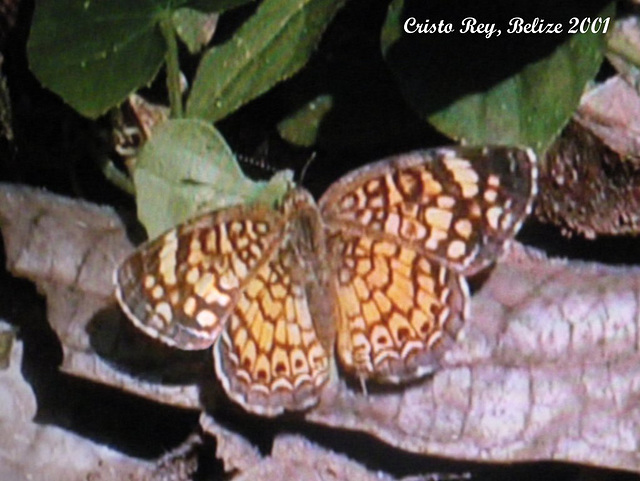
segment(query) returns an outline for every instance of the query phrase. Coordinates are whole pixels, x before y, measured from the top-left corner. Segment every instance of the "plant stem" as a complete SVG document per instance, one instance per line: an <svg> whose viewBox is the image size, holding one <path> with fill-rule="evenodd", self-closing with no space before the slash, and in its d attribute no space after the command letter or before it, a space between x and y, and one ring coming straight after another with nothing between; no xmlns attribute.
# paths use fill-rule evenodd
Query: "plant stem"
<svg viewBox="0 0 640 481"><path fill-rule="evenodd" d="M178 47L175 32L170 17L160 22L161 30L167 44L166 61L167 83L171 111L170 118L181 118L183 114L182 97L180 83L180 73L178 57Z"/></svg>
<svg viewBox="0 0 640 481"><path fill-rule="evenodd" d="M105 177L114 185L130 195L135 195L135 187L132 179L116 168L111 159L104 157L106 158L100 159L100 167Z"/></svg>

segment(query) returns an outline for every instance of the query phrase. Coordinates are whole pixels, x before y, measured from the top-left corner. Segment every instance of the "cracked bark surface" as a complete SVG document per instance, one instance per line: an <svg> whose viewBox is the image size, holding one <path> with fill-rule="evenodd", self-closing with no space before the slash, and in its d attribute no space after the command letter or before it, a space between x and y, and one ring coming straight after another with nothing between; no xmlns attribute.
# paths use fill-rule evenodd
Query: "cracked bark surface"
<svg viewBox="0 0 640 481"><path fill-rule="evenodd" d="M443 368L430 379L393 389L370 386L368 397L336 376L324 392L320 404L305 415L308 422L366 432L397 448L411 452L473 461L514 461L557 460L639 471L640 412L636 408L640 395L639 323L640 271L634 267L615 267L583 262L548 259L540 252L515 244L490 272L484 273L472 298L470 318L457 345L445 356ZM47 297L48 320L62 342L64 353L63 369L72 374L175 406L210 409L210 399L199 392L200 381L216 375L202 366L202 355L178 352L158 345L130 328L114 304L110 271L132 248L114 211L25 188L0 186L0 220L9 270L16 276L30 278ZM255 458L240 466L232 465L240 479L256 479L273 471L252 471L272 457L258 462ZM323 456L322 450L308 443L307 448ZM162 381L184 379L181 384ZM164 372L171 363L172 373ZM228 439L229 433L216 435Z"/></svg>

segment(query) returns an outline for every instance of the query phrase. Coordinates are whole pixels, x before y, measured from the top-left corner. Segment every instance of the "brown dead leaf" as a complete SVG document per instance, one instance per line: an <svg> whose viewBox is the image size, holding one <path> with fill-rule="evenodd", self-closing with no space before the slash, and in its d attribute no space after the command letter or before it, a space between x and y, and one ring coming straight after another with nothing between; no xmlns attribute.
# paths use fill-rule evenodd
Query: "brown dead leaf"
<svg viewBox="0 0 640 481"><path fill-rule="evenodd" d="M343 455L335 453L312 442L299 435L280 434L275 437L270 455L261 457L255 448L243 437L219 425L215 419L203 413L201 423L207 432L216 438L218 446L217 456L224 460L226 472L236 471L237 475L233 480L238 481L249 480L253 481L281 479L286 480L322 480L329 479L335 481L392 481L397 479L381 472L374 472ZM465 475L433 474L402 479L406 481L437 480L458 481L469 478Z"/></svg>
<svg viewBox="0 0 640 481"><path fill-rule="evenodd" d="M320 424L366 432L397 448L416 453L476 461L517 461L556 460L640 471L640 456L637 449L640 430L640 412L635 408L640 398L640 363L638 357L638 269L546 259L541 253L515 245L490 273L473 298L470 319L458 344L445 356L443 368L431 378L398 388L369 387L368 397L336 376L324 392L320 405L306 413L306 419ZM31 277L48 296L49 319L64 344L65 367L77 374L164 402L197 407L203 402L194 383L179 387L145 381L120 372L95 352L88 332L98 312L110 320L122 318L113 308L110 282L111 270L130 248L116 216L110 211L25 188L5 187L0 192L0 213L9 266L16 275ZM244 476L263 465L252 453L245 464L224 452L221 456ZM277 466L253 474L279 473ZM310 448L319 457L328 455L322 449ZM309 472L317 474L317 465L312 463ZM78 355L85 362L69 361ZM97 337L106 336L99 328Z"/></svg>
<svg viewBox="0 0 640 481"><path fill-rule="evenodd" d="M584 95L575 116L576 121L594 133L613 151L623 156L640 157L640 98L637 91L620 76L610 78L605 82Z"/></svg>
<svg viewBox="0 0 640 481"><path fill-rule="evenodd" d="M248 471L261 462L262 458L257 448L253 445L244 437L218 424L214 418L203 412L200 418L200 424L205 432L217 439L216 457L223 462L224 472L244 472Z"/></svg>
<svg viewBox="0 0 640 481"><path fill-rule="evenodd" d="M583 96L580 107L573 119L549 150L541 165L538 201L536 205L536 215L542 220L559 226L565 235L580 234L587 238L594 238L599 235L637 234L640 230L640 118L640 98L635 90L619 77L614 77Z"/></svg>
<svg viewBox="0 0 640 481"><path fill-rule="evenodd" d="M235 481L273 480L277 479L288 480L320 480L329 479L335 481L393 481L394 478L384 474L372 472L343 456L324 449L299 436L287 435L280 435L275 439L271 456L251 469L236 477Z"/></svg>
<svg viewBox="0 0 640 481"><path fill-rule="evenodd" d="M167 351L143 338L137 343L132 339L132 331L115 305L111 275L115 267L132 249L121 221L111 209L68 199L33 189L0 184L0 225L6 249L7 267L14 275L32 280L47 299L47 315L50 324L61 340L64 354L62 371L143 396L151 395L154 400L182 407L200 407L197 388L193 383L174 386L142 380L121 369L114 369L124 358L130 365L145 362L149 373L149 351L153 351L162 358ZM160 371L164 365L160 361L154 366L159 372L153 375L157 379L166 379L167 375ZM177 358L188 365L183 370L195 370L189 363L189 355ZM136 361L140 356L146 361ZM194 378L191 373L184 378Z"/></svg>
<svg viewBox="0 0 640 481"><path fill-rule="evenodd" d="M460 341L445 357L443 368L429 380L394 392L370 394L367 398L348 390L338 389L306 417L316 422L368 432L397 447L418 453L486 461L561 460L640 471L640 455L637 448L640 437L640 413L636 408L640 393L640 362L638 326L640 271L635 268L615 268L596 264L546 259L541 253L515 245L507 257L500 262L473 299L470 320Z"/></svg>

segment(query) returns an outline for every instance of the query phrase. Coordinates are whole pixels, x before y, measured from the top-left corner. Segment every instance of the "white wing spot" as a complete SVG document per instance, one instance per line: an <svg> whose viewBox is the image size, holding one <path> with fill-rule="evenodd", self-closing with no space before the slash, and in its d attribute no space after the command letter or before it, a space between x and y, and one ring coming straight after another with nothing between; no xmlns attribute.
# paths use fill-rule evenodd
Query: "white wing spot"
<svg viewBox="0 0 640 481"><path fill-rule="evenodd" d="M217 321L215 314L211 311L207 310L202 310L197 314L196 319L197 323L202 327L211 327L215 325Z"/></svg>
<svg viewBox="0 0 640 481"><path fill-rule="evenodd" d="M155 306L155 312L164 320L166 324L170 323L172 319L172 310L170 306L167 302L161 302Z"/></svg>

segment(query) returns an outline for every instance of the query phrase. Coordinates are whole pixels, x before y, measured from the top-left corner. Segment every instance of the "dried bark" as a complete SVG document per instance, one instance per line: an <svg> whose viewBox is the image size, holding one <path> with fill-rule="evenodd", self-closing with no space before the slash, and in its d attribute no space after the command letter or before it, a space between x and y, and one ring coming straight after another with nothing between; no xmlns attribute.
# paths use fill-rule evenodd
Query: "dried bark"
<svg viewBox="0 0 640 481"><path fill-rule="evenodd" d="M640 99L636 90L620 77L613 77L606 82L584 95L580 106L573 119L550 148L542 162L539 182L540 192L535 213L542 221L556 224L567 237L577 233L591 239L599 235L616 235L637 234L640 226L640 145L638 134L640 130Z"/></svg>

